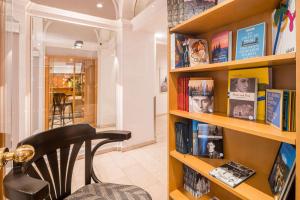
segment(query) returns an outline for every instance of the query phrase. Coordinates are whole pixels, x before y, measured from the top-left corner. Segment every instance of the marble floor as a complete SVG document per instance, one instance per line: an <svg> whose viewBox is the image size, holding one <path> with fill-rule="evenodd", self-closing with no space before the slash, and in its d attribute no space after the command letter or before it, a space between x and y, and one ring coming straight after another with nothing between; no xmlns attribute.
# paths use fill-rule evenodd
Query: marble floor
<svg viewBox="0 0 300 200"><path fill-rule="evenodd" d="M94 163L96 173L102 182L108 182L113 183L135 185L143 188L151 194L153 200L167 200L167 146L166 142L167 128L167 118L165 114L164 116L157 117L156 122L156 127L157 143L137 149L125 152L111 152L95 156ZM74 169L73 180L73 190L78 189L84 182L84 159L77 161Z"/></svg>

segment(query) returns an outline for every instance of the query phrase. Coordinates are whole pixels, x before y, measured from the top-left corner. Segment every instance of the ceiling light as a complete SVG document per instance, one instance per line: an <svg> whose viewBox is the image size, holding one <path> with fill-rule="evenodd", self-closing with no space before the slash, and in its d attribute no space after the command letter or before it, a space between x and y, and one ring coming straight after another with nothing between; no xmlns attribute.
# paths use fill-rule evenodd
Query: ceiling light
<svg viewBox="0 0 300 200"><path fill-rule="evenodd" d="M98 8L102 8L103 6L103 4L101 3L97 3L96 6Z"/></svg>
<svg viewBox="0 0 300 200"><path fill-rule="evenodd" d="M83 46L83 41L77 40L76 42L75 40L74 47L76 49L81 49Z"/></svg>

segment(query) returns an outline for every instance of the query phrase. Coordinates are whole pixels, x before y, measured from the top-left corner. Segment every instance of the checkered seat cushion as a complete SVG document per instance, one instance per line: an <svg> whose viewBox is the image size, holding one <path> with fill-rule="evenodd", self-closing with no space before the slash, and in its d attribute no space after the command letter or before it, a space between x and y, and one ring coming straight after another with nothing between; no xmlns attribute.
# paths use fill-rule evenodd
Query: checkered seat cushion
<svg viewBox="0 0 300 200"><path fill-rule="evenodd" d="M97 184L92 184L84 186L66 198L64 199L67 200L152 200L151 196L144 190L141 188L135 186L127 185L122 185L107 183L95 183Z"/></svg>

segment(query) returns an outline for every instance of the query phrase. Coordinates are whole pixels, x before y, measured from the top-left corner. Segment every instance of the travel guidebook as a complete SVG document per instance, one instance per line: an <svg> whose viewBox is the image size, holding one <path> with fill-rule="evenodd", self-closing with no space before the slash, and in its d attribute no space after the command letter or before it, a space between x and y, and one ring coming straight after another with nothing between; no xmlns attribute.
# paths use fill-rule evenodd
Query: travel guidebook
<svg viewBox="0 0 300 200"><path fill-rule="evenodd" d="M257 79L255 78L232 78L231 80L230 78L229 99L229 116L232 117L240 118L244 119L255 120L256 119L257 107Z"/></svg>
<svg viewBox="0 0 300 200"><path fill-rule="evenodd" d="M213 36L211 43L212 59L212 63L217 63L231 61L232 59L232 32L230 31L224 31Z"/></svg>
<svg viewBox="0 0 300 200"><path fill-rule="evenodd" d="M213 159L220 159L224 157L223 148L223 131L222 127L200 122L193 120L192 123L193 145L193 155L210 158Z"/></svg>
<svg viewBox="0 0 300 200"><path fill-rule="evenodd" d="M264 22L259 24L241 29L240 28L237 32L236 51L236 60L238 60L256 57L264 56L265 54L265 50L266 30L266 23Z"/></svg>
<svg viewBox="0 0 300 200"><path fill-rule="evenodd" d="M296 52L296 9L295 0L289 0L288 3L288 7L282 6L279 8L275 9L273 13L272 14L272 34L273 50L273 54L275 55ZM285 12L282 17L282 20L280 20L280 15L284 9L286 11Z"/></svg>
<svg viewBox="0 0 300 200"><path fill-rule="evenodd" d="M213 98L214 92L214 82L213 80L191 79L189 81L189 112L202 113L211 113L213 112L214 104L214 96Z"/></svg>
<svg viewBox="0 0 300 200"><path fill-rule="evenodd" d="M273 194L277 196L279 200L281 199L285 199L284 196L287 196L293 181L294 181L295 175L295 168L296 150L294 146L290 144L285 143L281 143L277 156L268 179Z"/></svg>
<svg viewBox="0 0 300 200"><path fill-rule="evenodd" d="M228 88L230 88L230 80L233 78L256 78L258 82L257 103L257 120L265 121L266 106L266 89L268 89L272 88L272 68L264 67L260 68L245 69L237 70L229 70L228 75ZM227 109L229 112L229 108ZM229 106L229 102L228 105Z"/></svg>
<svg viewBox="0 0 300 200"><path fill-rule="evenodd" d="M255 171L240 164L232 161L229 162L221 166L216 168L209 172L209 174L233 188L235 187L250 177L255 174Z"/></svg>
<svg viewBox="0 0 300 200"><path fill-rule="evenodd" d="M195 39L190 38L192 39L189 39L189 55L190 65L191 67L196 66L202 64L208 64L209 62L209 57L208 46L207 41L202 39L198 39L194 38Z"/></svg>

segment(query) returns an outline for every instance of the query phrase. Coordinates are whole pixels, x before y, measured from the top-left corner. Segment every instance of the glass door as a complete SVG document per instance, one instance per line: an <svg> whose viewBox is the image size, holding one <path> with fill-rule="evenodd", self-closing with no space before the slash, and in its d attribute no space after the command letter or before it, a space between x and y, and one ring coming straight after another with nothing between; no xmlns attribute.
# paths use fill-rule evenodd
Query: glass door
<svg viewBox="0 0 300 200"><path fill-rule="evenodd" d="M51 56L46 59L46 76L46 106L48 106L46 117L47 128L50 129L76 123L81 123L83 122L95 125L96 119L96 90L95 81L96 77L95 68L95 60L91 59L77 58L66 58ZM92 80L92 88L90 83ZM89 84L86 84L87 80Z"/></svg>

